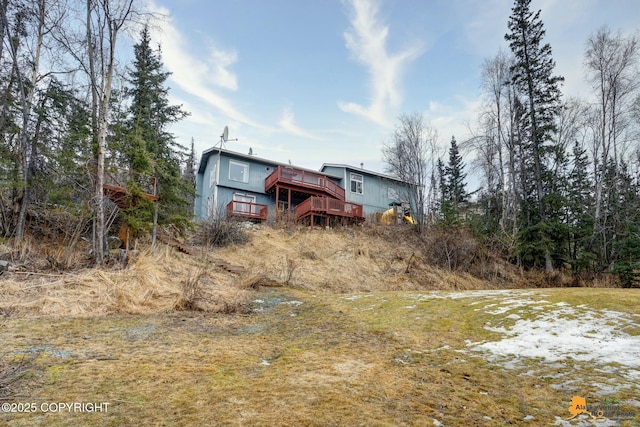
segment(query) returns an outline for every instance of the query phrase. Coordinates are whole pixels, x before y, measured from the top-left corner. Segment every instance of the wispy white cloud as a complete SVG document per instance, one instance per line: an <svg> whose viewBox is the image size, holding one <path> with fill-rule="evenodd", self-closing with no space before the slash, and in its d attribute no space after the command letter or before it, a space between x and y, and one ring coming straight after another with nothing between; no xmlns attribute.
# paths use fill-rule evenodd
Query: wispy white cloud
<svg viewBox="0 0 640 427"><path fill-rule="evenodd" d="M174 25L170 16L170 12L164 7L149 3L150 11L165 17L161 26L155 26L150 28L153 40L161 43L164 63L171 74L171 81L181 89L189 94L199 98L228 118L253 127L259 128L263 127L235 108L231 102L219 93L219 89L238 90L237 76L228 68L237 61L239 55L234 51L225 51L214 46L210 47L210 55L206 61L200 56L189 54L188 44L181 33Z"/></svg>
<svg viewBox="0 0 640 427"><path fill-rule="evenodd" d="M352 102L338 102L339 107L345 112L357 114L384 126L390 127L392 123L391 118L395 117L395 110L402 103L401 84L402 72L409 62L420 56L424 49L420 46L412 46L394 54L388 53L386 43L390 28L378 19L378 6L375 1L367 0L350 0L349 2L353 9L353 13L350 20L351 26L344 34L347 48L355 59L367 68L370 78L371 102L366 106Z"/></svg>
<svg viewBox="0 0 640 427"><path fill-rule="evenodd" d="M210 77L217 86L234 91L238 89L237 77L227 68L237 62L238 56L236 51L225 51L212 46L209 64L211 68L211 72Z"/></svg>
<svg viewBox="0 0 640 427"><path fill-rule="evenodd" d="M426 120L438 131L439 147L447 147L453 135L457 141L465 141L469 136L469 127L474 125L473 121L477 115L481 104L481 100L461 97L457 97L455 104L445 104L434 101L429 102L428 108L424 114Z"/></svg>
<svg viewBox="0 0 640 427"><path fill-rule="evenodd" d="M285 107L282 114L281 118L278 123L282 130L291 134L305 138L316 140L320 140L320 138L305 130L301 128L295 123L295 119L293 111L289 107Z"/></svg>

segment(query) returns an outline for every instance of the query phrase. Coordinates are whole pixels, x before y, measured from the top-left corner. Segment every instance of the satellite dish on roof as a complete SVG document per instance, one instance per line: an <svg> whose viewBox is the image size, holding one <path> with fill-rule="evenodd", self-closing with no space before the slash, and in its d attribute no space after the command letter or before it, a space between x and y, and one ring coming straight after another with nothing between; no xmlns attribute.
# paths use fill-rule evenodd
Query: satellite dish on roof
<svg viewBox="0 0 640 427"><path fill-rule="evenodd" d="M228 139L229 129L228 131L228 126L225 126L222 135L219 137L221 138L220 143L220 149L224 148L224 145L229 141L236 141L239 139L231 139L233 140Z"/></svg>

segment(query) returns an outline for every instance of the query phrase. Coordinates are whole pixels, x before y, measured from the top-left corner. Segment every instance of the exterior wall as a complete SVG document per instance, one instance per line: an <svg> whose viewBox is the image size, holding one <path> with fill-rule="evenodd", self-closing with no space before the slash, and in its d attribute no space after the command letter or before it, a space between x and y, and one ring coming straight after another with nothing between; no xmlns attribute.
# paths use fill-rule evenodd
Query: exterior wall
<svg viewBox="0 0 640 427"><path fill-rule="evenodd" d="M365 216L379 212L386 211L391 203L406 201L407 197L406 185L401 182L374 174L368 173L364 170L345 166L325 166L322 171L332 175L343 176L342 180L339 184L345 189L346 201L357 203L363 205L363 212ZM351 184L351 173L362 176L362 194L352 191Z"/></svg>
<svg viewBox="0 0 640 427"><path fill-rule="evenodd" d="M235 158L227 154L223 153L220 162L220 186L235 188L241 190L256 193L265 193L265 179L275 170L277 166L269 163L242 158ZM232 163L236 165L248 165L248 177L246 182L230 179L230 166Z"/></svg>
<svg viewBox="0 0 640 427"><path fill-rule="evenodd" d="M344 188L347 193L349 189L347 187L345 183L346 181L346 170L344 167L326 166L325 166L322 171L324 173L335 176L342 177L342 179L336 182L339 185Z"/></svg>
<svg viewBox="0 0 640 427"><path fill-rule="evenodd" d="M256 196L256 203L268 205L269 215L275 210L275 203L270 196L265 193L264 188L265 178L275 170L276 165L241 157L236 157L231 154L223 152L219 154L213 149L205 159L206 163L203 172L197 174L196 183L196 191L199 196L196 200L194 210L196 220L202 220L208 218L214 213L224 213L228 203L233 200L234 193ZM238 180L238 165L246 165L248 169L248 176ZM230 177L230 169L232 165L236 166Z"/></svg>

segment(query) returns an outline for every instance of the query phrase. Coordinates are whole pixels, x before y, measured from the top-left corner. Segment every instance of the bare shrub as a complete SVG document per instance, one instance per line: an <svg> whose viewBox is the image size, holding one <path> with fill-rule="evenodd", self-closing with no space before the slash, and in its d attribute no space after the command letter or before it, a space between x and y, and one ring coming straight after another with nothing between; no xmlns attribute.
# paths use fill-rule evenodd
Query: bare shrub
<svg viewBox="0 0 640 427"><path fill-rule="evenodd" d="M180 282L180 287L181 293L175 304L174 308L179 311L201 311L202 309L201 303L205 301L207 297L203 281L207 276L204 270L200 269L194 273L189 274L185 279Z"/></svg>
<svg viewBox="0 0 640 427"><path fill-rule="evenodd" d="M237 244L245 244L248 240L248 235L242 222L232 219L219 216L199 223L197 227L197 231L194 239L194 243L204 246L221 247Z"/></svg>
<svg viewBox="0 0 640 427"><path fill-rule="evenodd" d="M297 268L297 264L294 259L285 256L283 260L282 277L282 281L284 285L289 286L293 278L294 273Z"/></svg>
<svg viewBox="0 0 640 427"><path fill-rule="evenodd" d="M446 230L436 227L426 230L422 237L423 249L426 258L432 264L450 271L468 271L472 265L480 259L483 249L477 239L468 231L462 228L454 228Z"/></svg>

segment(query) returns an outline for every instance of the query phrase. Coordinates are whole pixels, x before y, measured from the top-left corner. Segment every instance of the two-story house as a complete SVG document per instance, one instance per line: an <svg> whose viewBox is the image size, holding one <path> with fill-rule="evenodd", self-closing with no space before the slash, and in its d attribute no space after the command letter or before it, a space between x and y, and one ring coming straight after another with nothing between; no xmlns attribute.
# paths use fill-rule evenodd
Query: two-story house
<svg viewBox="0 0 640 427"><path fill-rule="evenodd" d="M360 168L337 164L326 164L318 171L308 169L215 147L203 152L196 177L196 197L194 210L195 220L202 220L220 215L237 216L252 220L265 221L281 215L297 221L304 220L311 224L323 220L335 220L358 223L364 221L365 216L387 210L391 204L402 202L406 187L403 182L388 176Z"/></svg>

